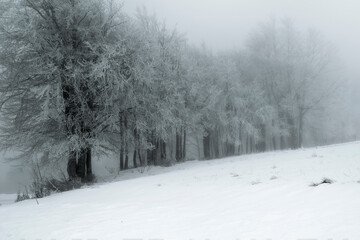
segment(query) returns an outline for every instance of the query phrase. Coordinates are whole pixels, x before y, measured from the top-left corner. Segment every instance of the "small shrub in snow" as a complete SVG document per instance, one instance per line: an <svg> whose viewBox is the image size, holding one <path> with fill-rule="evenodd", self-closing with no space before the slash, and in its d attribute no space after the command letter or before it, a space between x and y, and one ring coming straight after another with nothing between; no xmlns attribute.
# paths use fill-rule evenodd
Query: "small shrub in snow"
<svg viewBox="0 0 360 240"><path fill-rule="evenodd" d="M24 201L30 199L31 199L31 198L28 193L22 193L18 192L17 197L15 201L15 202L19 202Z"/></svg>
<svg viewBox="0 0 360 240"><path fill-rule="evenodd" d="M273 176L269 178L271 179L269 180L275 180L279 178L277 176Z"/></svg>
<svg viewBox="0 0 360 240"><path fill-rule="evenodd" d="M33 195L34 198L42 198L50 195L50 190L48 189L45 181L34 181L30 187L30 190Z"/></svg>
<svg viewBox="0 0 360 240"><path fill-rule="evenodd" d="M46 181L46 188L51 192L62 192L78 189L84 184L81 182L81 179L71 180L64 180L50 179Z"/></svg>
<svg viewBox="0 0 360 240"><path fill-rule="evenodd" d="M148 172L151 168L153 166L149 165L145 165L141 166L141 167L137 169L139 173L143 174L144 172Z"/></svg>
<svg viewBox="0 0 360 240"><path fill-rule="evenodd" d="M257 181L253 181L252 180L251 185L256 185L261 183L262 182L258 180Z"/></svg>
<svg viewBox="0 0 360 240"><path fill-rule="evenodd" d="M239 174L235 173L230 173L232 177L239 177Z"/></svg>
<svg viewBox="0 0 360 240"><path fill-rule="evenodd" d="M29 186L29 192L27 187L26 191L21 193L19 192L17 196L17 198L15 202L18 202L30 199L36 199L45 197L51 195L51 193L58 192L63 192L81 188L84 184L81 180L80 178L75 180L59 180L54 178L52 179L46 179L44 178L40 181L34 181L30 187ZM95 181L94 177L91 181L91 182L95 182Z"/></svg>
<svg viewBox="0 0 360 240"><path fill-rule="evenodd" d="M323 180L321 182L317 183L313 183L309 186L316 187L323 184L330 184L334 183L334 181L328 178L323 178Z"/></svg>
<svg viewBox="0 0 360 240"><path fill-rule="evenodd" d="M163 160L160 164L160 166L165 167L170 167L174 165L174 164L175 163L170 160L164 159L166 160Z"/></svg>

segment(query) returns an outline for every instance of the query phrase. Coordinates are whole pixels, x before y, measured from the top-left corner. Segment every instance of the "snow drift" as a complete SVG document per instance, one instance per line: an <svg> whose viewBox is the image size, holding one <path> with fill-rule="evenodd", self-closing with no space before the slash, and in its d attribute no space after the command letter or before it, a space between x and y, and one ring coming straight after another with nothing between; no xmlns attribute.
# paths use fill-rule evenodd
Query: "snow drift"
<svg viewBox="0 0 360 240"><path fill-rule="evenodd" d="M314 239L355 240L360 239L360 153L360 142L292 151L266 153L208 161L193 161L167 168L155 167L139 170L130 170L124 173L114 182L58 194L39 200L39 206L34 199L0 207L0 240L48 240L52 239L61 240L84 239L105 240L138 239L189 240L284 239ZM323 180L331 180L331 184Z"/></svg>

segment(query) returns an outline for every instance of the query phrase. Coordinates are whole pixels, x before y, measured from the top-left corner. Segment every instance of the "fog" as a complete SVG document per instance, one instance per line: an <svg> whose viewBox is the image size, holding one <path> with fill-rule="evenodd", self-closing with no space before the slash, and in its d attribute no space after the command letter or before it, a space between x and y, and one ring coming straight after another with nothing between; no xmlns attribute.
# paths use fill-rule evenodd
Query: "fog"
<svg viewBox="0 0 360 240"><path fill-rule="evenodd" d="M4 160L4 155L2 161L0 161L0 194L5 193L14 193L21 189L22 189L27 185L30 180L30 175L26 169L24 169L18 165L14 163L9 163L5 161Z"/></svg>
<svg viewBox="0 0 360 240"><path fill-rule="evenodd" d="M348 92L345 98L347 107L351 110L351 118L354 123L357 135L359 135L360 127L355 123L360 122L360 109L357 105L360 101L360 70L359 66L360 58L360 30L358 26L360 22L360 2L355 0L304 0L300 1L290 0L194 0L123 0L124 10L129 14L135 15L138 8L145 7L150 14L156 15L158 19L164 21L168 27L175 28L180 32L184 33L188 42L198 46L204 44L215 52L241 49L251 33L259 24L268 22L271 20L280 21L284 19L290 19L296 27L305 31L309 29L319 32L325 39L331 43L339 58L341 75L343 76L339 81L347 82L343 92Z"/></svg>
<svg viewBox="0 0 360 240"><path fill-rule="evenodd" d="M355 123L360 120L360 109L357 105L360 101L360 69L358 65L360 61L360 29L358 25L360 21L360 2L355 0L296 0L195 0L123 0L124 13L135 15L138 7L146 7L149 13L154 14L171 28L175 27L179 32L184 33L189 43L199 46L204 44L215 52L239 49L243 47L251 32L260 23L275 19L280 20L284 18L290 18L296 26L302 29L312 28L320 32L325 38L331 42L336 49L341 62L344 79L349 82L350 94L347 99L349 106L353 111L352 118ZM12 181L24 174L0 161L0 193L7 192L15 192L19 184ZM360 128L356 127L358 133Z"/></svg>
<svg viewBox="0 0 360 240"><path fill-rule="evenodd" d="M346 100L354 106L349 106L353 111L354 122L360 121L360 108L356 107L360 100L360 70L359 66L360 58L360 30L358 26L360 22L360 2L355 0L304 0L300 1L278 0L184 0L123 0L124 10L129 14L136 14L138 8L145 7L149 13L156 15L159 20L163 20L168 26L176 28L179 32L184 33L189 43L199 45L204 44L215 52L239 49L244 45L249 35L259 24L274 19L280 21L285 18L290 19L296 27L304 30L313 29L321 33L334 47L341 63L341 70L344 77L341 81L348 80L351 95Z"/></svg>
<svg viewBox="0 0 360 240"><path fill-rule="evenodd" d="M295 25L304 29L312 28L320 32L338 48L339 54L342 59L351 79L357 79L360 74L360 69L356 66L360 59L360 31L357 24L360 22L360 17L358 13L360 8L360 3L355 0L348 0L344 1L334 0L307 0L299 1L277 0L195 0L197 1L185 0L180 1L172 0L124 0L124 7L125 11L130 14L135 14L138 7L146 7L149 13L155 14L160 20L164 20L167 25L171 27L176 27L180 32L185 33L189 42L198 45L204 43L209 47L215 51L224 50L229 50L242 47L249 34L259 23L268 21L272 18L279 19L288 18L292 20Z"/></svg>

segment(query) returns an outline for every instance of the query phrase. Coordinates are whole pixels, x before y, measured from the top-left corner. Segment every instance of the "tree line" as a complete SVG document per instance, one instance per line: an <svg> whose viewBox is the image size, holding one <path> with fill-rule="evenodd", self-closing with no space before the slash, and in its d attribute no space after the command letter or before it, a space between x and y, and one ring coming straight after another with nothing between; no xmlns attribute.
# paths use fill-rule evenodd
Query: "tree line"
<svg viewBox="0 0 360 240"><path fill-rule="evenodd" d="M185 36L170 28L142 9L133 18L124 13L120 5L113 1L87 0L3 0L1 4L0 43L0 59L1 148L15 150L24 161L41 157L43 165L49 162L63 162L67 164L67 172L69 179L79 178L83 181L92 181L92 157L95 153L104 154L111 152L119 155L119 170L148 165L158 165L186 161L190 139L195 140L199 159L210 159L264 151L302 147L309 121L318 121L316 112L323 111L325 102L332 97L338 81L333 76L333 60L335 56L331 46L315 31L302 32L295 28L290 20L267 22L255 29L242 49L215 54L205 47L196 47L188 44Z"/></svg>

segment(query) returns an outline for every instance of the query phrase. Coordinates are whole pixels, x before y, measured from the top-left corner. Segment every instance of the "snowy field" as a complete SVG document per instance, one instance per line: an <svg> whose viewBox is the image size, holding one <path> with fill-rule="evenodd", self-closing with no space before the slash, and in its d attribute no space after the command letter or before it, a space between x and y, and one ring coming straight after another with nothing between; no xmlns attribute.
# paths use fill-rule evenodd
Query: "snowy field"
<svg viewBox="0 0 360 240"><path fill-rule="evenodd" d="M356 240L360 239L360 171L360 142L302 150L258 154L211 161L193 161L167 168L152 168L125 172L115 182L96 185L92 187L53 195L47 198L39 200L39 205L33 200L7 205L0 206L0 240L133 240L147 239L158 240L268 240L272 239L297 240ZM325 178L333 180L334 184L324 184L314 187L311 183L320 183Z"/></svg>

